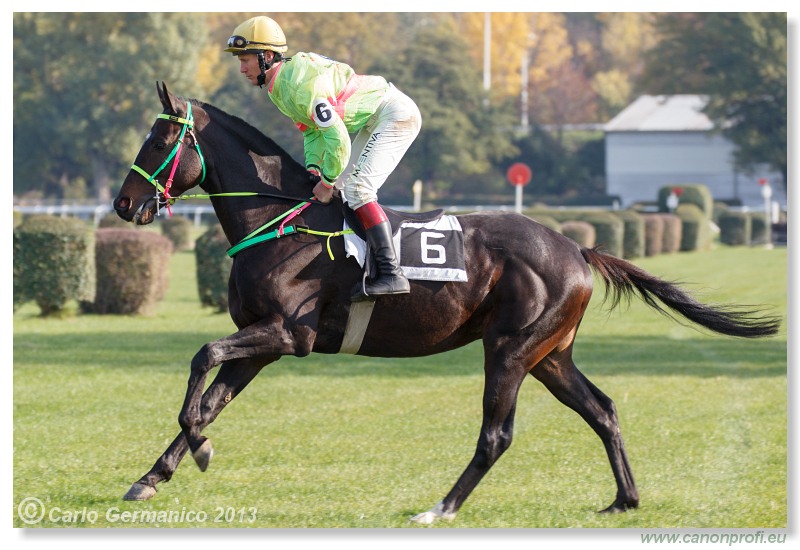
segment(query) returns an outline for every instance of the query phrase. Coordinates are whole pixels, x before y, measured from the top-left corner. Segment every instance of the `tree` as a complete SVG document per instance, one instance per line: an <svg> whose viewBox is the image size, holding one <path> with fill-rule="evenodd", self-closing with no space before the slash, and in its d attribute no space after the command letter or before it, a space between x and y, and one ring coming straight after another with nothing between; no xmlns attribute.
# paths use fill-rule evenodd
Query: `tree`
<svg viewBox="0 0 800 550"><path fill-rule="evenodd" d="M142 142L145 132L159 110L154 88L156 80L165 80L174 89L187 94L202 92L197 83L199 51L205 40L204 16L198 14L134 13L14 13L14 138L15 192L22 192L43 181L54 187L81 179L89 182L95 197L102 201L109 201L112 180L122 176Z"/></svg>
<svg viewBox="0 0 800 550"><path fill-rule="evenodd" d="M710 100L704 111L715 123L717 130L730 139L737 147L735 159L738 168L746 171L763 162L781 173L786 186L787 168L787 19L785 13L700 13L688 14L670 13L657 16L660 44L647 53L647 68L640 88L654 94L693 93L708 95Z"/></svg>
<svg viewBox="0 0 800 550"><path fill-rule="evenodd" d="M417 27L408 47L386 62L384 66L376 65L379 74L391 75L397 86L415 100L422 114L422 131L401 164L403 169L400 173L432 183L440 191L449 188L460 175L486 173L493 162L515 152L509 130L498 132L498 128L510 128L513 123L507 110L502 112L501 107L485 106L480 68L467 56L462 55L469 48L451 18L445 17L425 21Z"/></svg>

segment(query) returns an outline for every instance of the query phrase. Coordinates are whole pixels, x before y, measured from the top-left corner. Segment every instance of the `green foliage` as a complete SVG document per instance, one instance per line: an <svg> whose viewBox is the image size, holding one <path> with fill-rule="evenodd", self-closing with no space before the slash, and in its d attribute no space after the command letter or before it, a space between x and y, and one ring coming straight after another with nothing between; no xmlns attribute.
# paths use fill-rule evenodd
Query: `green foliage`
<svg viewBox="0 0 800 550"><path fill-rule="evenodd" d="M161 227L162 233L173 243L173 251L176 252L190 249L192 245L191 236L192 226L192 222L183 216L174 215L161 220Z"/></svg>
<svg viewBox="0 0 800 550"><path fill-rule="evenodd" d="M14 309L29 301L34 301L39 307L43 317L62 313L68 302L93 299L95 288L94 253L95 242L92 229L78 219L41 215L28 218L14 230L13 241Z"/></svg>
<svg viewBox="0 0 800 550"><path fill-rule="evenodd" d="M557 232L562 233L561 223L556 220L556 219L549 215L538 212L534 212L522 212L526 215L531 218L535 221Z"/></svg>
<svg viewBox="0 0 800 550"><path fill-rule="evenodd" d="M766 214L762 212L751 213L751 244L764 244L770 241L771 235L771 225L768 220Z"/></svg>
<svg viewBox="0 0 800 550"><path fill-rule="evenodd" d="M165 295L169 281L168 274L169 258L172 253L172 243L168 238L151 231L109 228L96 230L97 293L90 311L99 314L152 315L158 303Z"/></svg>
<svg viewBox="0 0 800 550"><path fill-rule="evenodd" d="M526 162L533 170L533 183L526 188L526 192L533 192L537 197L560 196L580 196L581 204L586 204L587 197L605 194L605 143L602 134L598 132L571 132L558 136L538 125L534 125L528 134L516 137L514 143L521 153L503 164L504 172L513 162Z"/></svg>
<svg viewBox="0 0 800 550"><path fill-rule="evenodd" d="M623 257L624 253L624 222L619 218L609 213L597 211L599 212L580 212L575 215L575 219L587 222L594 226L596 233L596 244L602 247L604 251L618 257Z"/></svg>
<svg viewBox="0 0 800 550"><path fill-rule="evenodd" d="M582 247L587 248L592 248L595 246L596 236L596 230L590 223L583 221L566 221L561 224L562 233L576 242Z"/></svg>
<svg viewBox="0 0 800 550"><path fill-rule="evenodd" d="M649 257L662 253L664 238L664 229L665 223L663 217L659 214L643 214L645 235L644 242L644 255Z"/></svg>
<svg viewBox="0 0 800 550"><path fill-rule="evenodd" d="M744 212L740 212L726 211L721 214L718 221L720 229L720 241L724 244L735 246L740 245L747 245L751 242L752 228L751 214Z"/></svg>
<svg viewBox="0 0 800 550"><path fill-rule="evenodd" d="M129 222L127 222L121 218L115 213L111 213L106 215L100 219L98 224L98 228L110 228L129 229L133 229L137 227Z"/></svg>
<svg viewBox="0 0 800 550"><path fill-rule="evenodd" d="M666 254L676 253L680 251L683 234L683 224L681 218L673 214L662 213L657 215L663 220L664 228L663 233L662 252Z"/></svg>
<svg viewBox="0 0 800 550"><path fill-rule="evenodd" d="M679 184L660 187L658 195L658 204L660 212L668 212L668 208L666 202L668 197L675 189L679 189L679 204L695 204L710 220L714 212L714 202L713 197L708 187L702 184Z"/></svg>
<svg viewBox="0 0 800 550"><path fill-rule="evenodd" d="M90 181L96 197L106 200L113 175L129 167L156 113L161 110L155 91L155 81L164 80L181 95L204 92L195 83L199 59L198 48L205 40L205 27L202 13L106 13L74 12L22 13L14 13L13 53L14 57L14 172L25 177L14 177L14 191L18 194L45 184L51 193L63 196L74 180L81 178Z"/></svg>
<svg viewBox="0 0 800 550"><path fill-rule="evenodd" d="M372 68L375 73L392 75L393 83L417 102L422 115L422 131L404 158L412 159L415 169L410 176L422 179L440 193L453 185L454 175L484 173L490 169L491 164L516 151L507 132L497 132L490 130L498 125L511 124L509 113L496 103L484 103L480 70L464 52L468 49L468 44L450 20L445 19L409 30L415 34L410 39L406 48Z"/></svg>
<svg viewBox="0 0 800 550"><path fill-rule="evenodd" d="M657 25L661 44L650 51L646 57L646 74L640 87L664 93L683 93L687 90L711 96L705 112L716 123L716 127L738 147L735 156L738 167L746 171L759 163L768 163L783 175L786 183L787 165L787 16L786 12L742 13L667 13L657 15Z"/></svg>
<svg viewBox="0 0 800 550"><path fill-rule="evenodd" d="M696 204L690 203L679 205L675 213L681 220L682 224L682 235L680 249L682 251L700 251L710 249L712 240L711 238L710 221L704 212Z"/></svg>
<svg viewBox="0 0 800 550"><path fill-rule="evenodd" d="M613 211L612 213L623 221L624 225L623 244L623 258L630 259L641 257L645 255L645 222L643 216L632 210L627 210L623 211Z"/></svg>
<svg viewBox="0 0 800 550"><path fill-rule="evenodd" d="M220 225L214 225L197 239L195 245L195 257L196 261L198 293L201 304L214 308L217 312L222 313L228 311L228 285L232 263L232 259L227 256L226 252L230 245Z"/></svg>

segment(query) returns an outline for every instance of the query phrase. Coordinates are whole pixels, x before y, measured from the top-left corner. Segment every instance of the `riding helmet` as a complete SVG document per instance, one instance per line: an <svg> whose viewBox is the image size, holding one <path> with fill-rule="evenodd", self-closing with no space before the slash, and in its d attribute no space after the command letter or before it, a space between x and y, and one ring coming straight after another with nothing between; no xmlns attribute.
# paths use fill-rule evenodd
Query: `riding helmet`
<svg viewBox="0 0 800 550"><path fill-rule="evenodd" d="M232 35L229 39L225 51L237 55L245 53L262 53L266 50L284 54L288 49L284 33L278 23L266 16L257 16L243 22L235 28Z"/></svg>

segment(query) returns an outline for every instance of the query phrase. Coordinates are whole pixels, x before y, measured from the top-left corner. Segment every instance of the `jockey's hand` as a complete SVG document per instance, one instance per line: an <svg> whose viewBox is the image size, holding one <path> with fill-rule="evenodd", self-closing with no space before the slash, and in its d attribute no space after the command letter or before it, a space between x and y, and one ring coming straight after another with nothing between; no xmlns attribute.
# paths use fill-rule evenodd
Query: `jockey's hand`
<svg viewBox="0 0 800 550"><path fill-rule="evenodd" d="M326 185L322 180L317 183L313 189L313 194L316 199L320 202L325 204L330 202L336 188Z"/></svg>
<svg viewBox="0 0 800 550"><path fill-rule="evenodd" d="M313 169L309 169L308 171L309 181L312 184L316 184L321 180L321 176L319 172L317 170Z"/></svg>

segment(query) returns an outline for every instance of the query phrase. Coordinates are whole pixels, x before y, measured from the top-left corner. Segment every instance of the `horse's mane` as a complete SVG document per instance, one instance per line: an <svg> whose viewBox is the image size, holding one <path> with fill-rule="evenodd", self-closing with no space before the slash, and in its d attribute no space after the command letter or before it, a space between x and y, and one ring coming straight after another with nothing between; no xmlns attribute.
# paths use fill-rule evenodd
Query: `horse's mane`
<svg viewBox="0 0 800 550"><path fill-rule="evenodd" d="M187 99L193 104L203 109L211 115L215 122L226 128L226 129L242 138L243 141L254 150L261 150L268 149L281 157L283 166L292 165L298 169L305 171L305 166L296 160L273 140L252 125L240 118L230 114L215 106L196 99Z"/></svg>

